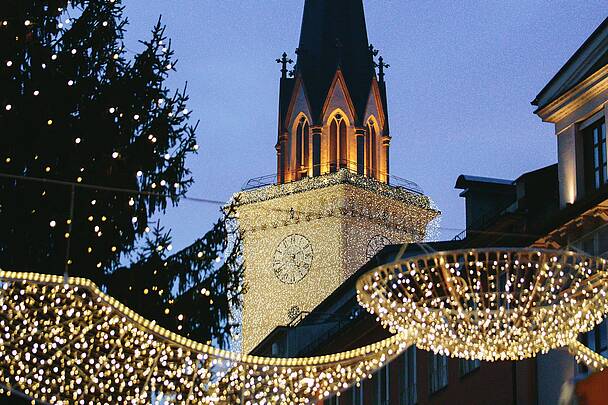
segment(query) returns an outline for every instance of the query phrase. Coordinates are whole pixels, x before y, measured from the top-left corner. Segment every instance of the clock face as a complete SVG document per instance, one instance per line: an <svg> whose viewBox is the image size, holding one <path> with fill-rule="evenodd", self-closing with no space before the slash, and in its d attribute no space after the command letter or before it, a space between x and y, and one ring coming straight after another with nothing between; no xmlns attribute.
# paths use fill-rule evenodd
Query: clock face
<svg viewBox="0 0 608 405"><path fill-rule="evenodd" d="M295 284L304 278L308 273L312 264L313 258L313 249L308 239L302 235L296 234L292 234L283 239L276 248L273 259L273 269L277 278L284 283L289 284Z"/></svg>
<svg viewBox="0 0 608 405"><path fill-rule="evenodd" d="M375 235L377 236L372 237L368 243L366 251L366 258L368 261L372 258L383 248L388 245L392 243L391 240L384 236L380 235Z"/></svg>

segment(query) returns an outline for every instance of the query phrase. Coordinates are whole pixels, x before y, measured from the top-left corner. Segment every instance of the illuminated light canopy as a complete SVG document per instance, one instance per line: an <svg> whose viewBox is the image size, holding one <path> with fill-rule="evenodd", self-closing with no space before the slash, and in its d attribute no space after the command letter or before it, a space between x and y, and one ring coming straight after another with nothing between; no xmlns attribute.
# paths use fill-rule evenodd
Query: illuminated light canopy
<svg viewBox="0 0 608 405"><path fill-rule="evenodd" d="M63 277L0 271L0 384L10 390L17 390L32 398L53 404L86 403L104 404L139 403L256 404L260 403L287 404L310 403L334 394L367 377L403 351L409 344L406 336L398 336L352 351L311 358L261 358L220 350L176 335L141 317L101 291L91 281L71 277L66 285Z"/></svg>
<svg viewBox="0 0 608 405"><path fill-rule="evenodd" d="M599 371L608 368L608 358L604 357L598 353L595 352L578 341L574 341L568 346L568 350L575 358L578 363L582 363L592 370Z"/></svg>
<svg viewBox="0 0 608 405"><path fill-rule="evenodd" d="M603 320L608 310L606 295L608 287L608 270L606 260L570 252L528 249L492 248L441 252L408 258L398 258L393 262L370 271L357 281L358 301L392 332L413 333L418 347L448 356L490 361L503 360L520 360L564 346L576 347L577 336L592 329Z"/></svg>

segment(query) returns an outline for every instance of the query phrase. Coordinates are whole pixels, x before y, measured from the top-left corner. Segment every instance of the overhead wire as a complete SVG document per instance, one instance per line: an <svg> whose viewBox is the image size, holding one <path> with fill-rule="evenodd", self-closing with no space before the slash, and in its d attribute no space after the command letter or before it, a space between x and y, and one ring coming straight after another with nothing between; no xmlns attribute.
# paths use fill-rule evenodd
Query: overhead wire
<svg viewBox="0 0 608 405"><path fill-rule="evenodd" d="M106 191L136 195L151 196L161 198L173 198L178 197L183 200L222 207L229 205L229 201L223 201L215 199L200 197L192 197L184 195L174 195L166 193L126 188L122 187L110 186L95 184L90 184L79 182L22 175L18 175L0 172L0 178L60 185L68 187L73 187L93 190ZM458 228L435 226L433 228L437 230L453 232L459 232L466 231L467 233L496 236L543 237L544 235L533 234L521 232L511 232L484 230L477 230ZM264 207L260 207L262 210L285 213L305 215L321 215L321 212L313 212L297 211L290 209L285 209Z"/></svg>

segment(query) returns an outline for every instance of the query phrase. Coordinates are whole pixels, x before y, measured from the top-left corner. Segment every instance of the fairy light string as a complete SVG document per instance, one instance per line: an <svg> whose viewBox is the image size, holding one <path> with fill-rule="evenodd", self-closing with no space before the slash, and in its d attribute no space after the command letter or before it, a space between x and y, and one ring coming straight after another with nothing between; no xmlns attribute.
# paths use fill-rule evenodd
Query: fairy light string
<svg viewBox="0 0 608 405"><path fill-rule="evenodd" d="M604 319L608 310L608 267L605 259L567 251L503 248L485 248L440 252L406 258L398 258L393 262L379 267L361 277L356 284L358 301L385 327L395 333L415 333L417 347L447 356L488 361L509 360L522 360L553 349L574 345L579 335L592 329ZM599 364L597 358L583 352L577 358L581 360L590 359Z"/></svg>
<svg viewBox="0 0 608 405"><path fill-rule="evenodd" d="M409 337L394 336L383 341L351 351L316 357L300 358L264 358L229 352L198 343L168 331L141 317L101 291L89 280L71 277L66 285L60 276L0 271L0 331L0 384L19 391L31 398L53 404L84 403L106 404L125 403L149 403L256 404L260 403L295 404L311 403L338 394L350 385L367 378L409 346Z"/></svg>

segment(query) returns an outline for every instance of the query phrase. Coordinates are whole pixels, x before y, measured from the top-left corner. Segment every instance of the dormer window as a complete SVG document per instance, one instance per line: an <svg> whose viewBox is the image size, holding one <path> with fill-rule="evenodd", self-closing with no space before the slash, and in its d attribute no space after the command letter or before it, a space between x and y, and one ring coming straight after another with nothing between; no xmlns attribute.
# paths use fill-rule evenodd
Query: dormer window
<svg viewBox="0 0 608 405"><path fill-rule="evenodd" d="M584 129L583 132L585 151L584 157L585 161L585 183L587 191L597 190L603 185L608 182L606 132L606 127L604 119L601 119Z"/></svg>

